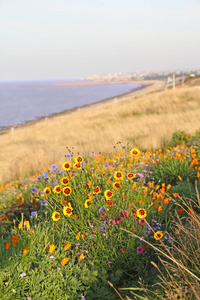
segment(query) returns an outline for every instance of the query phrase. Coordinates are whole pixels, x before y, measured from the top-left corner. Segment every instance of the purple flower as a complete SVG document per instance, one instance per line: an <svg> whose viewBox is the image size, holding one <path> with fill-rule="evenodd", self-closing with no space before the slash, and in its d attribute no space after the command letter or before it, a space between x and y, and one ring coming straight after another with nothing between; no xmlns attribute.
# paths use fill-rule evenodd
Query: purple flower
<svg viewBox="0 0 200 300"><path fill-rule="evenodd" d="M46 201L42 201L41 204L43 206L47 204L47 202Z"/></svg>
<svg viewBox="0 0 200 300"><path fill-rule="evenodd" d="M54 256L51 256L48 258L53 259L54 259Z"/></svg>
<svg viewBox="0 0 200 300"><path fill-rule="evenodd" d="M81 300L85 300L85 297L83 296L81 296Z"/></svg>
<svg viewBox="0 0 200 300"><path fill-rule="evenodd" d="M37 193L37 188L33 187L32 189L32 193Z"/></svg>
<svg viewBox="0 0 200 300"><path fill-rule="evenodd" d="M113 261L108 261L109 264L113 263L111 262Z"/></svg>
<svg viewBox="0 0 200 300"><path fill-rule="evenodd" d="M36 211L32 211L34 212L31 212L31 216L36 216Z"/></svg>
<svg viewBox="0 0 200 300"><path fill-rule="evenodd" d="M104 167L109 167L109 164L104 164Z"/></svg>
<svg viewBox="0 0 200 300"><path fill-rule="evenodd" d="M52 164L51 167L52 169L56 169L56 165L54 164Z"/></svg>
<svg viewBox="0 0 200 300"><path fill-rule="evenodd" d="M22 278L26 276L26 273L22 273L18 276Z"/></svg>
<svg viewBox="0 0 200 300"><path fill-rule="evenodd" d="M70 158L71 156L71 154L67 154L66 157L66 158Z"/></svg>
<svg viewBox="0 0 200 300"><path fill-rule="evenodd" d="M99 210L99 212L100 214L104 212L105 211L104 207L101 207Z"/></svg>
<svg viewBox="0 0 200 300"><path fill-rule="evenodd" d="M57 179L54 179L53 182L54 185L57 185L58 183Z"/></svg>
<svg viewBox="0 0 200 300"><path fill-rule="evenodd" d="M39 177L38 175L36 178L37 181L40 181L41 179L40 175Z"/></svg>
<svg viewBox="0 0 200 300"><path fill-rule="evenodd" d="M43 176L46 177L47 177L47 172L43 172Z"/></svg>
<svg viewBox="0 0 200 300"><path fill-rule="evenodd" d="M64 170L60 170L59 172L60 174L64 174L66 172Z"/></svg>

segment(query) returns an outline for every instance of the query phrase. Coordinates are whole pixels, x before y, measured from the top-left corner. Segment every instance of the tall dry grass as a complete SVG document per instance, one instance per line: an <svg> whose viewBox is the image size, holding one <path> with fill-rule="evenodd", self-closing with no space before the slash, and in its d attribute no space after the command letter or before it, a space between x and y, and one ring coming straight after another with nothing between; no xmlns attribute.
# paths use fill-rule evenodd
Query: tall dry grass
<svg viewBox="0 0 200 300"><path fill-rule="evenodd" d="M141 149L156 148L164 145L165 142L170 139L174 131L179 130L183 130L190 134L200 128L199 116L200 114L200 87L187 87L174 90L167 90L143 96L136 98L132 96L124 98L125 101L110 103L97 104L72 113L50 119L5 134L0 136L0 182L4 183L24 176L28 176L49 167L53 163L60 165L64 161L64 156L68 151L66 147L81 153L91 151L103 152L117 144L120 141L125 144L129 142L131 147L137 144Z"/></svg>

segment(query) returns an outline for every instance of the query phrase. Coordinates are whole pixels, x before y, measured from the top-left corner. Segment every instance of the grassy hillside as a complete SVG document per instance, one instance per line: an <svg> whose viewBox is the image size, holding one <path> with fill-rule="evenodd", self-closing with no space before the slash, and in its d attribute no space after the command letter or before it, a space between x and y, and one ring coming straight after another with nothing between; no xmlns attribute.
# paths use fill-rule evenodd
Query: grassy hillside
<svg viewBox="0 0 200 300"><path fill-rule="evenodd" d="M142 96L137 98L131 97L124 101L111 104L102 104L82 109L79 111L42 122L32 126L28 126L0 136L0 162L1 166L0 173L0 182L4 183L21 177L30 175L47 168L53 163L57 163L60 166L66 152L66 147L77 153L81 153L90 151L105 152L108 148L117 147L119 140L124 146L128 142L130 146L138 145L140 149L155 148L163 146L167 140L171 138L174 131L181 130L192 133L200 128L199 122L200 108L200 87L185 87L151 94Z"/></svg>

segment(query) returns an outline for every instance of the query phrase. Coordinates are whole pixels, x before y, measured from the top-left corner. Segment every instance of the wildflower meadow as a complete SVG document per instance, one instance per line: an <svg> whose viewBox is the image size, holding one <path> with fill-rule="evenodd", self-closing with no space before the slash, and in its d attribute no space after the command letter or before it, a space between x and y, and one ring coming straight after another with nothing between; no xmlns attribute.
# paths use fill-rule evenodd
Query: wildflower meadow
<svg viewBox="0 0 200 300"><path fill-rule="evenodd" d="M52 164L49 168L31 177L0 185L0 299L25 299L29 300L46 299L93 300L142 299L200 299L200 246L199 242L200 216L200 201L199 197L200 183L200 131L191 136L179 131L174 133L172 140L163 147L155 150L147 149L143 152L137 144L133 147L119 143L110 152L104 153L91 152L83 156L68 149L61 165Z"/></svg>

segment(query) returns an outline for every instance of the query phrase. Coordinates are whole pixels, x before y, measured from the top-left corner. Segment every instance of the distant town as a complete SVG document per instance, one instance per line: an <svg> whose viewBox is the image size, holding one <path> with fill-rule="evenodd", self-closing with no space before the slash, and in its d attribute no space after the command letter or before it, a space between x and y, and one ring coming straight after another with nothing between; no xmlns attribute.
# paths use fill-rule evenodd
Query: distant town
<svg viewBox="0 0 200 300"><path fill-rule="evenodd" d="M127 80L125 81L134 80L163 80L168 82L169 83L173 81L173 76L175 76L177 80L186 79L184 78L200 76L200 70L180 70L178 71L169 71L149 72L150 71L142 72L138 72L126 73L120 72L111 74L111 73L106 74L94 75L83 78L83 79L87 80L104 81L114 81Z"/></svg>

